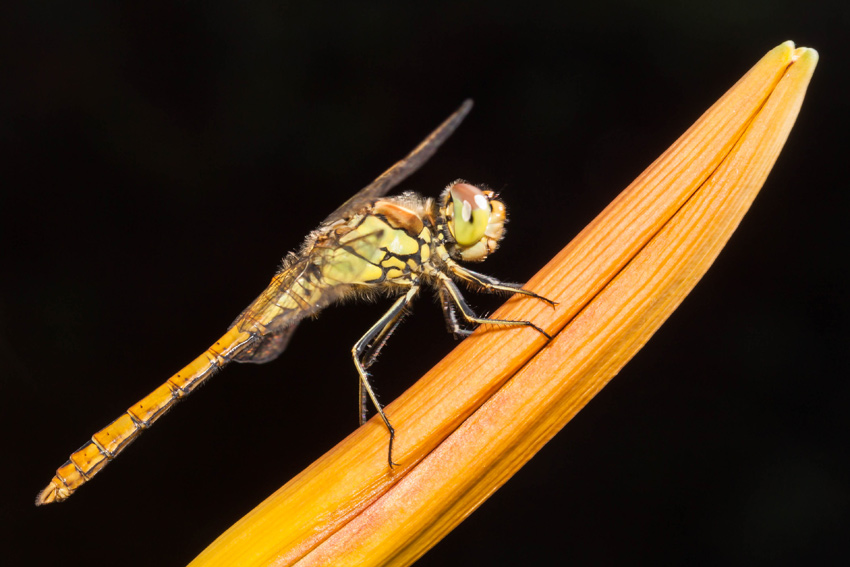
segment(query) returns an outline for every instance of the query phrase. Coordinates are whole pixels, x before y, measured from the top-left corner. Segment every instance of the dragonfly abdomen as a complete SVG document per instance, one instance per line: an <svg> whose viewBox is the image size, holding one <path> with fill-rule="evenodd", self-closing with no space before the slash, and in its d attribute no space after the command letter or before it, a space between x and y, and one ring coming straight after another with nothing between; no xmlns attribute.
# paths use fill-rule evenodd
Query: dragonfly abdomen
<svg viewBox="0 0 850 567"><path fill-rule="evenodd" d="M253 334L233 328L200 356L144 398L132 406L108 426L93 435L91 439L70 456L69 460L59 468L50 483L36 498L37 505L63 501L99 472L113 459L124 450L146 429L169 410L177 402L193 391L219 368L224 365L254 339Z"/></svg>

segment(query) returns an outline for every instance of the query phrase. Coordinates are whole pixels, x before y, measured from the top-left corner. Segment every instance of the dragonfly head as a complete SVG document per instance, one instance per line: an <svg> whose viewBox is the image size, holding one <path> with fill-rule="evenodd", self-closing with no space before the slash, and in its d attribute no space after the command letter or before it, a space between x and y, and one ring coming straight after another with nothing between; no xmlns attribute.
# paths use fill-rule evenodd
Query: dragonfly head
<svg viewBox="0 0 850 567"><path fill-rule="evenodd" d="M449 185L443 193L439 213L441 224L445 225L451 238L447 249L452 256L467 261L482 261L496 250L504 234L504 224L506 220L506 210L504 205L494 192L489 190L482 190L471 184L458 180Z"/></svg>

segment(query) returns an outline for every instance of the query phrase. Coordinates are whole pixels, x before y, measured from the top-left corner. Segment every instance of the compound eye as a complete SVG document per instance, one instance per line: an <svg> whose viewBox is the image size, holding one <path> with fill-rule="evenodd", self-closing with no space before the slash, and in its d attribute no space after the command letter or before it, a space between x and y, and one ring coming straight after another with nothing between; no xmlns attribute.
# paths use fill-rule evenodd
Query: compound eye
<svg viewBox="0 0 850 567"><path fill-rule="evenodd" d="M488 225L491 211L489 200L485 194L475 186L465 183L457 183L451 186L450 191L454 209L454 214L452 218L454 238L459 246L470 246L478 242L484 235Z"/></svg>

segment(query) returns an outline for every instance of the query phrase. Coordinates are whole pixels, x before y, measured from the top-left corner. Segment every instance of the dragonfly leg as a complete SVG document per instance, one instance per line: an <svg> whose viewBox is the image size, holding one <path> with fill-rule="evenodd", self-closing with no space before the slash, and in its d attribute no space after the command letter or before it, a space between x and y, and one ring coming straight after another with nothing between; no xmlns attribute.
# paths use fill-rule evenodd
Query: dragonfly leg
<svg viewBox="0 0 850 567"><path fill-rule="evenodd" d="M376 337L372 339L365 349L360 359L364 369L368 369L376 360L381 350L397 327L402 322L407 310L403 307L396 314L395 318L387 323Z"/></svg>
<svg viewBox="0 0 850 567"><path fill-rule="evenodd" d="M395 432L370 384L366 370L373 362L379 351L393 330L400 322L406 306L412 301L419 289L419 285L413 284L405 294L397 299L390 308L358 341L352 349L353 360L360 379L360 421L361 425L365 422L366 414L366 397L370 399L387 428L390 435L388 450L388 462L391 468L398 465L392 461L392 450Z"/></svg>
<svg viewBox="0 0 850 567"><path fill-rule="evenodd" d="M484 318L478 317L466 302L456 284L447 276L440 274L441 286L450 297L458 308L461 314L466 321L470 323L485 324L493 324L515 326L527 326L532 328L551 340L552 337L542 329L533 323L529 321L508 320Z"/></svg>
<svg viewBox="0 0 850 567"><path fill-rule="evenodd" d="M521 284L500 281L496 278L470 270L449 259L446 263L449 270L456 277L472 287L484 292L493 293L514 293L529 296L543 301L548 303L554 307L557 303L549 299L531 291L523 289Z"/></svg>
<svg viewBox="0 0 850 567"><path fill-rule="evenodd" d="M438 289L438 295L442 309L448 332L453 334L455 338L460 339L469 336L473 330L464 328L459 323L453 300L444 287L440 286Z"/></svg>
<svg viewBox="0 0 850 567"><path fill-rule="evenodd" d="M403 308L396 312L395 319L390 321L382 328L380 333L364 346L364 350L359 359L364 370L367 370L375 361L381 350L395 329L402 321L404 314ZM361 426L368 420L368 410L369 396L362 380L359 380L359 420Z"/></svg>

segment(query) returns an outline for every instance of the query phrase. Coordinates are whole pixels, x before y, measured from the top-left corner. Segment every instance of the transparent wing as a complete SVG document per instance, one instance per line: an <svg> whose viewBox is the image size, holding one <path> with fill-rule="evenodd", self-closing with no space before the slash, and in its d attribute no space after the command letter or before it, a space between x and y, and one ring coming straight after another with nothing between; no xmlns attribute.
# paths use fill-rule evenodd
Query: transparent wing
<svg viewBox="0 0 850 567"><path fill-rule="evenodd" d="M285 350L292 335L297 327L297 322L287 327L275 331L263 336L256 342L238 354L233 360L237 362L261 364L275 360Z"/></svg>
<svg viewBox="0 0 850 567"><path fill-rule="evenodd" d="M285 349L298 324L304 319L317 313L332 303L342 298L351 288L346 284L335 285L322 279L320 275L324 258L313 254L313 250L308 250L300 257L291 256L266 289L235 319L230 328L236 327L253 335L253 341L231 359L236 362L263 363L276 359ZM329 240L322 245L333 248L338 245Z"/></svg>
<svg viewBox="0 0 850 567"><path fill-rule="evenodd" d="M329 223L348 216L365 205L384 195L422 166L436 151L439 147L456 129L472 108L473 104L472 99L466 99L462 105L409 154L404 158L396 163L370 184L353 196L326 218L322 223Z"/></svg>
<svg viewBox="0 0 850 567"><path fill-rule="evenodd" d="M275 359L285 350L291 337L300 321L313 314L326 304L326 301L311 303L302 297L303 288L298 287L301 293L296 292L296 284L310 267L309 255L296 259L291 256L269 285L236 319L230 327L253 333L254 337L251 344L247 346L232 359L237 362L264 363ZM318 300L330 300L332 289L321 295ZM263 334L259 334L258 329L264 329Z"/></svg>

